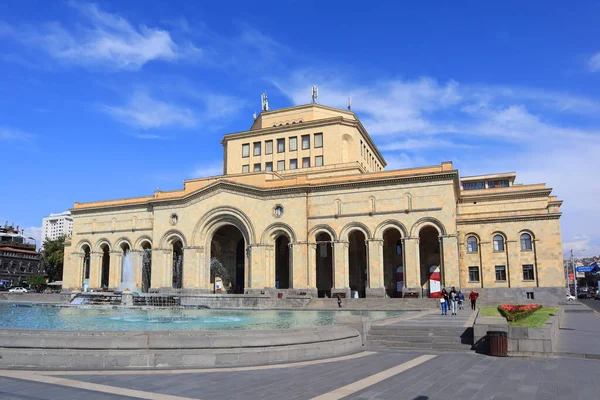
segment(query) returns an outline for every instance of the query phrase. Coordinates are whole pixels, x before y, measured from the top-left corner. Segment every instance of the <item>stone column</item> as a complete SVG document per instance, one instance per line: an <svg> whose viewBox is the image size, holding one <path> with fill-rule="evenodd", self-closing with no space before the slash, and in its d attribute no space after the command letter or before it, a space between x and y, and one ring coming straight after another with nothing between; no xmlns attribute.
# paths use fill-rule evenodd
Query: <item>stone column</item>
<svg viewBox="0 0 600 400"><path fill-rule="evenodd" d="M131 291L136 291L141 292L142 284L142 279L143 257L143 250L131 250L130 253L131 260L133 271L133 276L135 284L135 288L130 288Z"/></svg>
<svg viewBox="0 0 600 400"><path fill-rule="evenodd" d="M367 297L385 297L384 276L383 243L382 239L367 239L368 254L367 258L368 266L368 286L366 289L366 293Z"/></svg>
<svg viewBox="0 0 600 400"><path fill-rule="evenodd" d="M275 289L276 273L276 268L275 245L264 245L260 247L262 247L264 260L264 289Z"/></svg>
<svg viewBox="0 0 600 400"><path fill-rule="evenodd" d="M456 235L452 235L450 236L441 236L440 239L443 255L442 261L444 277L444 283L446 287L453 287L459 288L460 284L458 247L457 246L458 240Z"/></svg>
<svg viewBox="0 0 600 400"><path fill-rule="evenodd" d="M68 266L66 262L64 266L64 271L68 273L63 273L63 276L68 279L63 279L63 287L79 288L83 288L84 274L84 269L85 267L83 262L85 254L81 252L72 252L71 255L71 260Z"/></svg>
<svg viewBox="0 0 600 400"><path fill-rule="evenodd" d="M121 283L122 265L122 251L112 250L110 253L110 259L109 282L109 288L114 289L118 289Z"/></svg>
<svg viewBox="0 0 600 400"><path fill-rule="evenodd" d="M315 243L307 243L307 260L306 264L307 268L306 272L307 276L307 288L316 290L316 266L317 244Z"/></svg>
<svg viewBox="0 0 600 400"><path fill-rule="evenodd" d="M337 293L341 292L345 292L347 297L350 297L349 278L349 242L345 241L337 241L333 243L334 283L334 288L332 291Z"/></svg>
<svg viewBox="0 0 600 400"><path fill-rule="evenodd" d="M167 279L171 276L170 272L167 277L167 271L169 267L172 263L172 256L170 257L171 259L170 263L168 262L169 256L172 252L168 249L162 249L158 248L152 250L152 262L151 285L151 289L164 289L171 288L172 284L166 285Z"/></svg>
<svg viewBox="0 0 600 400"><path fill-rule="evenodd" d="M266 267L263 262L264 258L264 247L254 244L256 245L247 246L247 260L245 274L245 289L250 293L258 291L266 287Z"/></svg>
<svg viewBox="0 0 600 400"><path fill-rule="evenodd" d="M308 289L310 286L309 279L310 281L310 274L306 257L308 245L304 243L292 243L289 245L290 249L290 261L291 265L290 272L290 280L292 284L291 288L298 289Z"/></svg>
<svg viewBox="0 0 600 400"><path fill-rule="evenodd" d="M103 252L96 252L94 251L90 253L90 275L89 288L101 288L102 264L102 260Z"/></svg>
<svg viewBox="0 0 600 400"><path fill-rule="evenodd" d="M198 247L183 247L183 274L182 289L192 291L192 292L198 290L200 287L200 272L198 255Z"/></svg>
<svg viewBox="0 0 600 400"><path fill-rule="evenodd" d="M405 284L406 291L415 291L421 294L420 275L420 267L419 244L419 237L408 237L403 239L404 240L405 262L405 274L404 278Z"/></svg>

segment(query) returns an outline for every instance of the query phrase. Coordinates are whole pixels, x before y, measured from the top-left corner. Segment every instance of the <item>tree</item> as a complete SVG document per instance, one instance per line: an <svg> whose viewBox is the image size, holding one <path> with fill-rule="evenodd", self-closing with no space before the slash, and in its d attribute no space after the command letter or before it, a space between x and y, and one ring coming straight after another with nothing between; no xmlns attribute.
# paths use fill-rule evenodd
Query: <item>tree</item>
<svg viewBox="0 0 600 400"><path fill-rule="evenodd" d="M48 275L50 283L51 282L62 279L64 259L65 236L61 236L55 240L50 240L46 239L43 244L42 257L45 267L46 272Z"/></svg>
<svg viewBox="0 0 600 400"><path fill-rule="evenodd" d="M27 278L27 282L30 287L33 287L38 285L42 285L46 283L46 280L44 276L43 275L35 274L37 275L32 275Z"/></svg>

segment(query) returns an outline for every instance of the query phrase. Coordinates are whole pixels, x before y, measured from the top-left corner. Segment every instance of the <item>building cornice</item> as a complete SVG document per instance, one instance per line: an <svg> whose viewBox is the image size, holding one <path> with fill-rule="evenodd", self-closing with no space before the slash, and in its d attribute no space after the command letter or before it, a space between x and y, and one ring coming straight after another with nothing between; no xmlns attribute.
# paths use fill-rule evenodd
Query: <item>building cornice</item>
<svg viewBox="0 0 600 400"><path fill-rule="evenodd" d="M225 179L217 181L181 197L160 199L154 198L138 203L118 204L92 207L81 209L73 209L72 212L77 215L119 210L138 209L145 206L149 212L154 208L160 208L187 204L197 199L203 199L215 191L223 190L260 199L277 198L284 196L291 196L304 195L308 192L324 192L338 190L345 190L357 188L364 188L416 182L427 182L452 180L456 187L459 173L455 170L436 173L427 173L420 175L381 177L368 178L355 181L311 184L310 183L285 187L261 188L254 186L231 182Z"/></svg>
<svg viewBox="0 0 600 400"><path fill-rule="evenodd" d="M551 213L547 214L530 215L514 216L487 217L469 218L467 219L458 217L456 221L457 225L464 225L487 224L491 224L507 222L539 221L540 220L555 220L561 217L562 213Z"/></svg>
<svg viewBox="0 0 600 400"><path fill-rule="evenodd" d="M500 201L514 199L518 199L540 197L544 197L546 198L550 196L552 189L550 188L543 189L535 189L522 191L495 193L489 193L474 195L468 195L461 192L459 199L459 203L463 204L466 203L481 202Z"/></svg>

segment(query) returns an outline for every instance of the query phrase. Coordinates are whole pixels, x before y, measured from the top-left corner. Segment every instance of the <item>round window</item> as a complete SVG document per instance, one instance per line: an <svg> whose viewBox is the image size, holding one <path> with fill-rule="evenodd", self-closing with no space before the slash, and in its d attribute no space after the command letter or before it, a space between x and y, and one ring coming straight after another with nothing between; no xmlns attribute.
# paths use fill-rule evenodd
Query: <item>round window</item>
<svg viewBox="0 0 600 400"><path fill-rule="evenodd" d="M178 221L178 217L177 214L172 214L170 217L170 221L171 225L176 225Z"/></svg>
<svg viewBox="0 0 600 400"><path fill-rule="evenodd" d="M275 217L281 217L283 213L284 210L282 206L280 205L276 205L273 210Z"/></svg>

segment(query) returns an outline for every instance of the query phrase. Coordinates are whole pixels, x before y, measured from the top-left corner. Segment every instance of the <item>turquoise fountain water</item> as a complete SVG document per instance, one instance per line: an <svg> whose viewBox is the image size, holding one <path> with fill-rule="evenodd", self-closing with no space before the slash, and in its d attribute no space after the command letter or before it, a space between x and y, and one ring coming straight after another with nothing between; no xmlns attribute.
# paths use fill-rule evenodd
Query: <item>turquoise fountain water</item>
<svg viewBox="0 0 600 400"><path fill-rule="evenodd" d="M138 330L142 331L173 330L244 330L267 329L302 328L335 324L336 317L351 315L363 316L377 319L397 316L404 313L397 311L307 311L273 310L219 310L197 309L108 309L73 307L50 307L44 306L14 307L10 304L0 304L0 328L67 330L118 331Z"/></svg>

